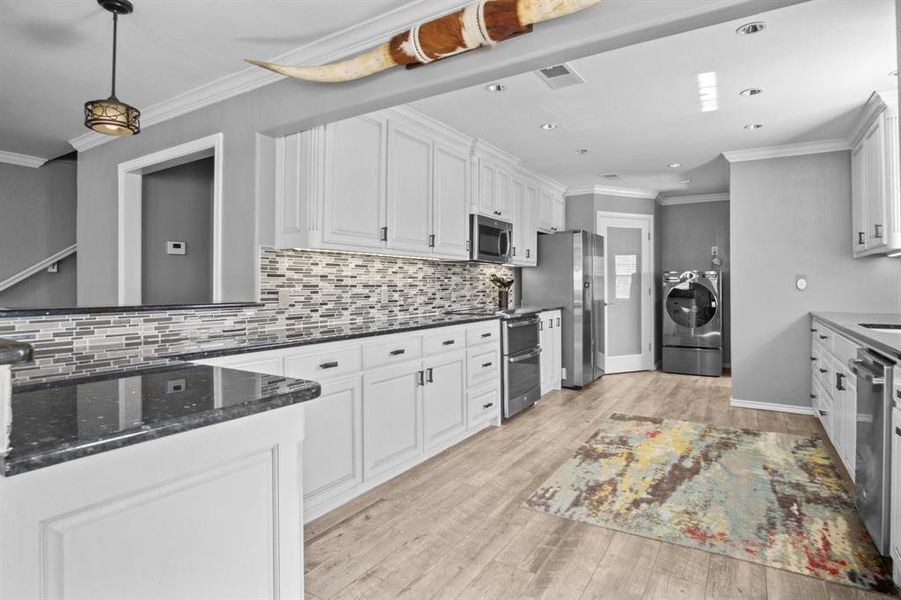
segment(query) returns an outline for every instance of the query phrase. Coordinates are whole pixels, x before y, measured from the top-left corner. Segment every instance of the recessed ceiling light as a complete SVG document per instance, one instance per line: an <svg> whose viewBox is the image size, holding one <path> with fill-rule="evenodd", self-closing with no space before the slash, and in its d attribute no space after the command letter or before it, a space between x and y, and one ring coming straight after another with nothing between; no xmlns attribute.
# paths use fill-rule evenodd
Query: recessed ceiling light
<svg viewBox="0 0 901 600"><path fill-rule="evenodd" d="M755 96L762 93L762 89L756 88L747 88L740 91L740 96L748 97L751 96Z"/></svg>
<svg viewBox="0 0 901 600"><path fill-rule="evenodd" d="M590 151L590 150L586 148L583 148L576 150L576 152L581 155L587 155Z"/></svg>
<svg viewBox="0 0 901 600"><path fill-rule="evenodd" d="M544 130L551 130L555 129L559 127L559 124L555 122L547 122L540 125L540 128Z"/></svg>
<svg viewBox="0 0 901 600"><path fill-rule="evenodd" d="M750 22L742 25L736 29L735 33L741 35L749 35L759 33L766 29L766 23L762 22Z"/></svg>
<svg viewBox="0 0 901 600"><path fill-rule="evenodd" d="M751 124L747 124L743 127L747 130L756 130L761 128L765 126L764 125L759 123L749 123Z"/></svg>
<svg viewBox="0 0 901 600"><path fill-rule="evenodd" d="M673 162L668 165L669 168L677 168L681 167L681 163L677 162Z"/></svg>
<svg viewBox="0 0 901 600"><path fill-rule="evenodd" d="M502 92L506 89L504 85L500 83L492 83L484 87L488 92Z"/></svg>
<svg viewBox="0 0 901 600"><path fill-rule="evenodd" d="M687 184L691 183L691 179L687 178L683 178L679 180L681 184Z"/></svg>

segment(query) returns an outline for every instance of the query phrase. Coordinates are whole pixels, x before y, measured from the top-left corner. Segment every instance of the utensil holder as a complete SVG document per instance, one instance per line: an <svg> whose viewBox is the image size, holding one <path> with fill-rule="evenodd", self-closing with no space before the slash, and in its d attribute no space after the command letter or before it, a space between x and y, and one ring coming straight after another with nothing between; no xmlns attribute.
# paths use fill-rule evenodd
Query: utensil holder
<svg viewBox="0 0 901 600"><path fill-rule="evenodd" d="M497 302L499 310L507 310L509 307L509 290L503 289L499 289L498 292Z"/></svg>

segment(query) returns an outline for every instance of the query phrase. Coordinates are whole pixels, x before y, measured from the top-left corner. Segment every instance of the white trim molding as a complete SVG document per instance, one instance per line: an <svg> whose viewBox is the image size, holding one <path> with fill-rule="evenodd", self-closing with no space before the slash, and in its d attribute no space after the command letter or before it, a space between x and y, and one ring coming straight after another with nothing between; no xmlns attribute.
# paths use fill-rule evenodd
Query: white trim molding
<svg viewBox="0 0 901 600"><path fill-rule="evenodd" d="M849 142L843 139L837 138L817 141L746 149L723 152L723 156L731 163L806 155L847 150L851 149Z"/></svg>
<svg viewBox="0 0 901 600"><path fill-rule="evenodd" d="M567 197L571 196L591 194L596 194L609 195L632 198L651 199L656 199L659 194L659 191L644 189L609 186L599 185L568 188L565 193Z"/></svg>
<svg viewBox="0 0 901 600"><path fill-rule="evenodd" d="M330 63L366 51L387 41L394 35L424 20L444 15L468 4L468 0L414 0L384 14L335 32L267 60L274 63L313 65ZM197 87L156 104L142 108L142 129L148 127L282 80L287 77L256 67L249 67ZM68 141L78 151L84 151L117 138L92 132L88 132Z"/></svg>
<svg viewBox="0 0 901 600"><path fill-rule="evenodd" d="M731 397L730 402L730 406L738 408L746 408L806 415L813 415L815 410L810 406L802 406L764 402L758 401L742 400Z"/></svg>
<svg viewBox="0 0 901 600"><path fill-rule="evenodd" d="M0 151L0 163L3 163L33 168L37 168L46 163L49 159L40 157L5 151Z"/></svg>
<svg viewBox="0 0 901 600"><path fill-rule="evenodd" d="M150 172L154 167L173 166L202 157L208 157L211 149L214 162L213 186L212 269L212 302L222 302L222 215L224 134L221 132L165 149L122 163L118 164L118 238L117 251L118 299L119 305L141 305L141 264L142 224L141 220L142 178L145 171Z"/></svg>
<svg viewBox="0 0 901 600"><path fill-rule="evenodd" d="M730 198L729 193L719 193L676 197L658 198L658 204L664 206L688 204L714 202L728 202Z"/></svg>

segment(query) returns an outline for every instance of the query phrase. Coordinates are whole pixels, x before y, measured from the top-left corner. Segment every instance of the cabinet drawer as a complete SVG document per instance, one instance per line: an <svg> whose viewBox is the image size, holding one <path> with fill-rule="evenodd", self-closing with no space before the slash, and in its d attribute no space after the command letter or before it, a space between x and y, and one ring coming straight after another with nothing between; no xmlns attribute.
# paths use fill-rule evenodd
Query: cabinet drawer
<svg viewBox="0 0 901 600"><path fill-rule="evenodd" d="M362 362L361 347L358 345L350 347L340 347L323 351L319 349L315 352L311 352L285 356L285 375L289 377L296 377L305 379L320 380L337 376L356 374L362 370Z"/></svg>
<svg viewBox="0 0 901 600"><path fill-rule="evenodd" d="M468 424L471 428L473 424L499 415L500 405L500 390L499 386L489 386L473 390L468 393Z"/></svg>
<svg viewBox="0 0 901 600"><path fill-rule="evenodd" d="M467 346L473 346L498 341L500 337L500 324L498 320L492 320L468 326L466 332Z"/></svg>
<svg viewBox="0 0 901 600"><path fill-rule="evenodd" d="M833 434L833 403L832 399L828 394L824 393L821 386L815 384L813 393L816 397L816 414L823 426L831 441Z"/></svg>
<svg viewBox="0 0 901 600"><path fill-rule="evenodd" d="M815 371L820 383L826 392L831 394L834 384L834 369L831 357L823 351L819 354L820 360L816 361Z"/></svg>
<svg viewBox="0 0 901 600"><path fill-rule="evenodd" d="M424 355L433 355L442 352L465 348L466 342L465 330L461 328L446 328L434 332L428 333L423 336Z"/></svg>
<svg viewBox="0 0 901 600"><path fill-rule="evenodd" d="M856 358L859 347L856 343L838 334L830 333L833 347L833 352L837 358L841 361L843 365L847 368L848 363L852 358Z"/></svg>
<svg viewBox="0 0 901 600"><path fill-rule="evenodd" d="M468 385L471 386L487 383L499 383L500 363L500 354L498 348L492 348L484 350L470 350L468 362Z"/></svg>
<svg viewBox="0 0 901 600"><path fill-rule="evenodd" d="M833 344L834 332L818 321L814 321L811 330L812 337L814 344L831 352L833 351Z"/></svg>
<svg viewBox="0 0 901 600"><path fill-rule="evenodd" d="M363 358L364 368L368 369L379 366L397 363L421 357L422 353L422 337L417 335L366 344L363 348Z"/></svg>

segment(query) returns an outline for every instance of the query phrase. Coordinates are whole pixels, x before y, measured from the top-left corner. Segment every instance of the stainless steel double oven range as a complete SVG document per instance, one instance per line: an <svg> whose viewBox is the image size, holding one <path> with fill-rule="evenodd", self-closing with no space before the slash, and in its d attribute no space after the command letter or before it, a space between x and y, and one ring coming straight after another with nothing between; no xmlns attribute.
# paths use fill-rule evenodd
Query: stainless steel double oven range
<svg viewBox="0 0 901 600"><path fill-rule="evenodd" d="M503 414L504 418L509 418L535 403L541 397L540 366L539 324L540 320L537 314L518 315L514 314L502 318L502 382Z"/></svg>

